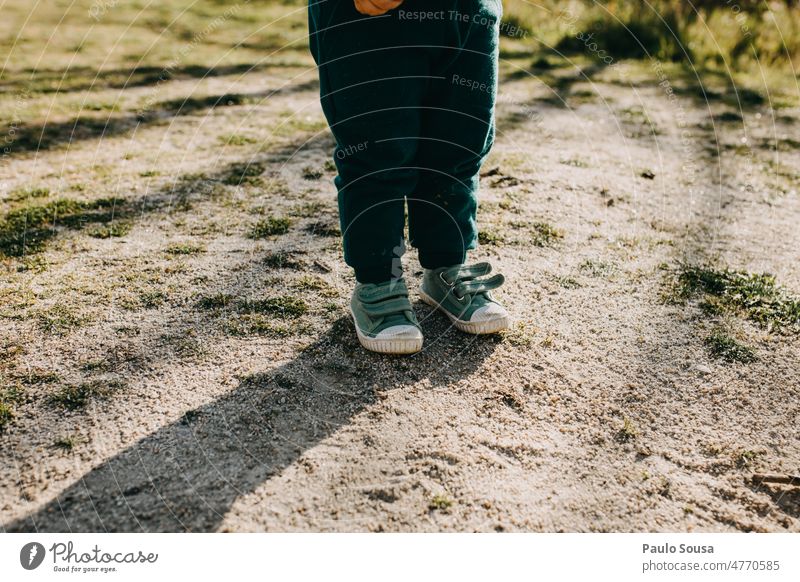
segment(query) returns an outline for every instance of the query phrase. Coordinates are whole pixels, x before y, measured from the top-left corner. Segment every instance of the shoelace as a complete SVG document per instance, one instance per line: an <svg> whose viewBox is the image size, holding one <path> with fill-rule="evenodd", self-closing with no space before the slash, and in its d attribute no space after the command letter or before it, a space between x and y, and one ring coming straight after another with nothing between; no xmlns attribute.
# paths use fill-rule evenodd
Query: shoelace
<svg viewBox="0 0 800 582"><path fill-rule="evenodd" d="M499 288L505 281L503 275L497 274L487 279L480 280L476 278L490 274L492 269L491 265L486 262L470 265L460 265L441 271L439 275L443 282L451 288L457 300L461 300L470 295L484 294L492 290Z"/></svg>

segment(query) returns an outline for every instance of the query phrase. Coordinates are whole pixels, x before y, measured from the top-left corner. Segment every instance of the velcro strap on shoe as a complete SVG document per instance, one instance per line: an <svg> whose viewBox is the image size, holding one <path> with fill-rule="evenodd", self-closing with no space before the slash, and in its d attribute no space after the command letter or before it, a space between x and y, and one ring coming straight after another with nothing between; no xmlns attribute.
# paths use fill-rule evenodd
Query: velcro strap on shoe
<svg viewBox="0 0 800 582"><path fill-rule="evenodd" d="M504 276L500 274L496 274L488 279L482 280L472 280L462 281L455 285L453 291L457 297L463 297L466 295L470 295L487 292L499 288L505 281Z"/></svg>
<svg viewBox="0 0 800 582"><path fill-rule="evenodd" d="M365 303L369 303L378 302L398 297L408 297L408 290L405 283L402 279L398 281L388 282L377 286L363 287L358 290L358 296L361 301Z"/></svg>
<svg viewBox="0 0 800 582"><path fill-rule="evenodd" d="M460 265L444 271L442 273L443 278L448 284L452 285L456 284L460 281L470 280L482 276L488 275L492 269L491 265L487 262L483 262L472 265Z"/></svg>
<svg viewBox="0 0 800 582"><path fill-rule="evenodd" d="M397 298L381 301L374 303L362 303L361 307L366 314L373 318L389 316L390 315L403 313L412 309L407 297Z"/></svg>

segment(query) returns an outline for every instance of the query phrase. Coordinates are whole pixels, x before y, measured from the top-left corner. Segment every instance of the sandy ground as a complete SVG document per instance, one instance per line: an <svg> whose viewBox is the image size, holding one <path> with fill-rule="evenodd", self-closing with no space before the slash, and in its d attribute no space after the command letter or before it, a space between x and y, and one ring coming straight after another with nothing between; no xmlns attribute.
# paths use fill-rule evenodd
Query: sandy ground
<svg viewBox="0 0 800 582"><path fill-rule="evenodd" d="M6 260L0 291L0 371L7 391L15 387L14 416L0 436L0 524L8 531L800 531L800 494L797 488L751 484L753 472L800 472L800 337L760 326L743 317L708 315L693 301L669 301L669 283L681 264L710 264L773 274L784 288L800 293L800 209L797 136L800 109L731 105L732 89L715 99L699 99L685 77L668 77L674 100L647 65L614 70L571 66L532 73L507 60L498 111L499 137L482 182L480 218L484 242L471 258L490 260L509 281L498 294L518 323L501 338L463 336L413 296L427 338L423 353L402 359L362 352L345 310L353 280L340 258L330 157L332 141L323 124L313 69L295 66L171 82L159 88L159 100L237 94L248 98L176 112L158 108L140 125L127 112L114 112L105 137L76 131L44 150L13 157L1 172L5 190L42 185L55 195L85 200L116 196L130 233L104 239L90 236L92 224L59 228L40 254ZM703 339L720 325L755 351L757 359L746 364L713 358ZM276 297L302 300L308 311L290 316L249 311L241 301ZM268 216L291 218L287 233L249 239L251 225ZM415 288L421 274L412 250L405 257L408 282ZM250 164L253 176L236 186L237 164ZM248 136L237 145L221 145L220 137ZM130 87L126 95L146 95L147 87ZM77 390L78 406L64 399Z"/></svg>

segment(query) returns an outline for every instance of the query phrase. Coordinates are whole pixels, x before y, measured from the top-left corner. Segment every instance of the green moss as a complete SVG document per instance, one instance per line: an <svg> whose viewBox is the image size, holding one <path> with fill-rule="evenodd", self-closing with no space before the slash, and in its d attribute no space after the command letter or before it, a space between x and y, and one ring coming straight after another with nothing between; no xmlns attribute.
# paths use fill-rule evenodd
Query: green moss
<svg viewBox="0 0 800 582"><path fill-rule="evenodd" d="M311 234L323 237L337 237L341 236L341 232L338 223L331 220L320 221L314 222L306 226L305 230Z"/></svg>
<svg viewBox="0 0 800 582"><path fill-rule="evenodd" d="M150 309L158 307L164 303L168 296L165 292L156 290L147 290L149 291L144 291L139 294L139 302L142 307Z"/></svg>
<svg viewBox="0 0 800 582"><path fill-rule="evenodd" d="M290 296L281 296L279 297L255 300L245 300L240 302L238 306L240 310L246 312L267 314L287 318L296 318L308 313L308 306L304 300Z"/></svg>
<svg viewBox="0 0 800 582"><path fill-rule="evenodd" d="M96 398L105 398L124 386L120 381L110 381L94 380L82 384L66 386L51 396L49 400L51 404L56 405L68 410L78 410L87 406L90 401Z"/></svg>
<svg viewBox="0 0 800 582"><path fill-rule="evenodd" d="M290 319L298 318L308 313L309 307L303 299L290 296L281 296L264 299L237 299L232 295L222 293L200 298L196 304L197 308L207 310L214 310L228 308L242 315L255 314Z"/></svg>
<svg viewBox="0 0 800 582"><path fill-rule="evenodd" d="M627 418L623 418L623 425L617 433L615 437L618 442L628 442L634 440L638 435L638 430L632 421Z"/></svg>
<svg viewBox="0 0 800 582"><path fill-rule="evenodd" d="M569 289L575 289L581 287L580 283L576 279L567 276L557 277L556 281L562 288Z"/></svg>
<svg viewBox="0 0 800 582"><path fill-rule="evenodd" d="M304 179L313 181L318 180L324 175L324 171L317 168L307 166L302 169L302 175Z"/></svg>
<svg viewBox="0 0 800 582"><path fill-rule="evenodd" d="M579 266L580 271L593 277L609 276L614 270L614 266L605 262L589 259L585 259Z"/></svg>
<svg viewBox="0 0 800 582"><path fill-rule="evenodd" d="M270 268L277 269L287 268L292 269L298 269L302 267L302 263L294 258L293 253L282 251L274 252L269 253L264 256L263 263Z"/></svg>
<svg viewBox="0 0 800 582"><path fill-rule="evenodd" d="M59 375L53 372L46 371L32 370L20 378L28 385L36 385L54 383L59 382L61 379Z"/></svg>
<svg viewBox="0 0 800 582"><path fill-rule="evenodd" d="M202 245L191 243L172 243L166 248L164 252L170 255L196 255L205 252L206 248Z"/></svg>
<svg viewBox="0 0 800 582"><path fill-rule="evenodd" d="M427 508L432 511L441 511L445 512L449 510L453 505L453 501L449 497L444 494L435 494L431 499Z"/></svg>
<svg viewBox="0 0 800 582"><path fill-rule="evenodd" d="M219 136L218 140L221 144L225 145L236 146L241 146L258 143L258 140L245 136L237 134L232 134L225 136Z"/></svg>
<svg viewBox="0 0 800 582"><path fill-rule="evenodd" d="M486 245L497 246L502 245L505 239L501 234L486 229L482 229L478 235L478 240L479 244Z"/></svg>
<svg viewBox="0 0 800 582"><path fill-rule="evenodd" d="M201 297L196 304L199 309L210 310L226 308L234 305L235 300L235 296L227 294L219 293L214 295Z"/></svg>
<svg viewBox="0 0 800 582"><path fill-rule="evenodd" d="M800 300L778 285L774 276L770 274L757 274L726 269L718 269L708 266L681 265L672 283L668 298L674 301L683 301L693 298L699 299L699 305L704 312L714 315L729 313L745 317L765 327L776 329L800 331Z"/></svg>
<svg viewBox="0 0 800 582"><path fill-rule="evenodd" d="M91 222L108 222L114 215L109 211L125 203L119 198L106 198L88 202L62 198L45 204L32 204L10 210L0 221L0 252L9 256L21 256L27 253L40 252L44 247L45 243L57 233L57 227L81 228L85 224Z"/></svg>
<svg viewBox="0 0 800 582"><path fill-rule="evenodd" d="M4 402L0 401L0 433L2 433L13 420L15 415L12 407Z"/></svg>
<svg viewBox="0 0 800 582"><path fill-rule="evenodd" d="M266 168L263 164L257 163L244 163L242 164L235 164L231 166L227 174L223 179L224 183L229 185L258 184L259 177L263 174Z"/></svg>
<svg viewBox="0 0 800 582"><path fill-rule="evenodd" d="M11 405L20 404L24 398L24 392L22 386L18 383L14 383L0 388L0 402L10 406Z"/></svg>
<svg viewBox="0 0 800 582"><path fill-rule="evenodd" d="M74 436L68 435L61 437L57 438L53 443L53 447L69 452L72 451L78 442L78 439Z"/></svg>
<svg viewBox="0 0 800 582"><path fill-rule="evenodd" d="M753 450L745 449L746 450L741 450L734 453L734 461L737 467L741 469L750 468L760 456L759 452Z"/></svg>
<svg viewBox="0 0 800 582"><path fill-rule="evenodd" d="M25 201L32 198L42 198L50 195L50 189L42 187L34 187L32 188L23 188L17 189L11 192L7 200L10 202L16 202Z"/></svg>
<svg viewBox="0 0 800 582"><path fill-rule="evenodd" d="M717 330L704 339L704 344L712 356L730 362L738 362L747 363L755 361L757 357L753 349L740 343L736 340L720 330Z"/></svg>
<svg viewBox="0 0 800 582"><path fill-rule="evenodd" d="M271 236L286 234L289 230L291 225L291 219L284 217L269 217L258 222L250 229L249 238L258 239L264 238Z"/></svg>
<svg viewBox="0 0 800 582"><path fill-rule="evenodd" d="M99 225L87 231L90 237L104 239L122 237L128 234L132 228L132 224L128 222L116 221L118 222L112 222L106 225Z"/></svg>
<svg viewBox="0 0 800 582"><path fill-rule="evenodd" d="M48 333L59 334L66 333L79 327L88 322L88 318L80 315L64 305L56 305L48 309L40 312L36 315L39 326L42 330Z"/></svg>
<svg viewBox="0 0 800 582"><path fill-rule="evenodd" d="M262 335L277 338L284 338L303 334L310 333L311 329L309 325L295 323L291 324L276 322L263 314L255 313L245 313L229 319L226 322L226 330L232 335L242 336L249 335Z"/></svg>
<svg viewBox="0 0 800 582"><path fill-rule="evenodd" d="M321 201L311 201L309 202L305 202L293 208L291 214L294 216L307 218L316 217L323 213L329 207Z"/></svg>
<svg viewBox="0 0 800 582"><path fill-rule="evenodd" d="M330 283L319 277L309 275L305 275L293 283L294 288L305 291L314 291L318 296L330 298L338 296L338 292Z"/></svg>
<svg viewBox="0 0 800 582"><path fill-rule="evenodd" d="M563 232L559 230L547 223L541 222L537 222L531 225L532 245L539 247L546 247L551 246L563 238Z"/></svg>

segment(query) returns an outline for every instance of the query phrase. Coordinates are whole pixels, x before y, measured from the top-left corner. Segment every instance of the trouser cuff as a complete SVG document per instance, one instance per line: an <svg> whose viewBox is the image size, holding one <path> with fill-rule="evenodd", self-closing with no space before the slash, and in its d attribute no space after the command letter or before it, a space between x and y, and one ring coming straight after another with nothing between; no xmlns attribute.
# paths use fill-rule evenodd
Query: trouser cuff
<svg viewBox="0 0 800 582"><path fill-rule="evenodd" d="M465 251L426 251L420 248L418 253L421 266L426 269L433 269L461 264L465 261Z"/></svg>
<svg viewBox="0 0 800 582"><path fill-rule="evenodd" d="M386 282L394 278L399 278L403 274L390 263L383 265L376 265L365 267L354 267L356 280L360 283L365 284L369 283L378 284Z"/></svg>

